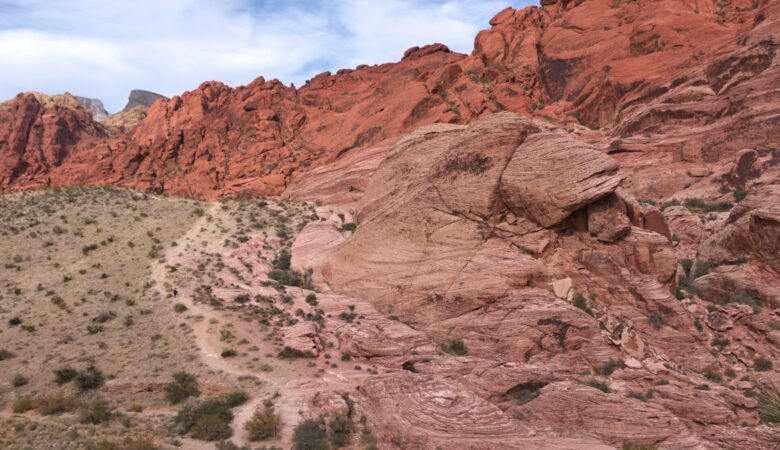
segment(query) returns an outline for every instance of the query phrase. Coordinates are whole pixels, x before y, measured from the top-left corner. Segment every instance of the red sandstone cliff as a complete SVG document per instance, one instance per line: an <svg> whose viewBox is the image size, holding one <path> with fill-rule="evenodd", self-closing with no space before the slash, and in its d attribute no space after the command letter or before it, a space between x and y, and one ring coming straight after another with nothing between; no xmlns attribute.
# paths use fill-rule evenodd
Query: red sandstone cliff
<svg viewBox="0 0 780 450"><path fill-rule="evenodd" d="M776 107L771 88L778 78L774 62L778 11L774 2L687 0L617 2L608 0L544 1L545 6L501 11L491 22L492 27L478 34L472 55L455 54L440 44L408 50L401 62L321 74L299 89L259 78L245 87L231 88L217 82L206 82L197 89L152 106L143 122L130 131L111 137L85 114L64 108L43 108L30 96L21 96L0 106L0 186L6 191L35 187L87 183L112 183L208 198L239 193L279 194L296 174L353 151L431 123L464 123L503 110L532 114L569 128L582 124L601 130L593 134L617 154L651 153L653 157L699 162L732 158L735 151L777 138ZM660 198L669 190L657 189L648 193ZM744 133L749 121L758 132ZM41 153L58 156L40 158Z"/></svg>

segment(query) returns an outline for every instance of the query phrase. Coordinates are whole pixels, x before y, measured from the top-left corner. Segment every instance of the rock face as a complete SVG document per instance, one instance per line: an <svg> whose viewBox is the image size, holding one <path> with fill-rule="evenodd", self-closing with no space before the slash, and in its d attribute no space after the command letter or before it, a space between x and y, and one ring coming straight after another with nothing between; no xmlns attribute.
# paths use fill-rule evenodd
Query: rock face
<svg viewBox="0 0 780 450"><path fill-rule="evenodd" d="M93 120L97 122L103 123L109 118L109 114L105 109L103 104L101 100L97 99L92 99L84 97L76 96L76 99L80 102L81 106L88 110L92 113Z"/></svg>
<svg viewBox="0 0 780 450"><path fill-rule="evenodd" d="M688 180L710 180L702 168L733 160L735 153L777 140L777 100L772 98L778 75L775 53L778 7L775 2L701 0L693 7L688 0L641 1L625 3L596 0L580 2L559 0L520 10L506 9L490 20L491 28L478 34L472 55L456 54L440 44L410 49L400 62L320 74L298 89L261 78L235 89L210 81L192 91L153 105L146 116L128 113L138 101L148 106L152 96L142 92L132 95L127 110L111 122L121 133L93 144L105 149L85 164L79 141L69 144L57 165L28 166L3 182L3 190L21 189L48 183L108 182L190 196L211 198L242 193L279 194L296 175L343 156L432 123L463 123L504 110L539 116L589 137L584 140L600 149L608 148L623 168L640 167L638 171L626 171L627 183L639 198L661 199L682 188ZM0 154L14 152L7 143L0 143ZM11 120L5 112L0 121Z"/></svg>
<svg viewBox="0 0 780 450"><path fill-rule="evenodd" d="M658 445L662 448L765 447L780 435L758 423L757 403L746 402L736 382L713 383L731 370L743 381L762 379L765 375L751 368L756 354L777 360L776 332L770 331L777 296L773 223L774 185L756 188L723 219L708 219L699 201L660 209L639 201L620 184L628 177L615 161L579 136L555 128L552 124L511 113L498 113L466 125L434 124L313 170L295 180L283 197L321 202L323 210L344 215L335 224L328 221L308 224L293 247L293 265L300 270L312 270L317 284L328 294L371 304L379 314L403 322L397 328L354 325L339 329L339 350L373 361L382 361L387 373L366 379L355 394L355 403L382 442L393 448L577 448ZM748 445L736 420L755 429ZM749 263L734 263L734 252L749 255ZM726 348L713 347L717 336L729 338ZM356 223L355 232L344 232L341 223ZM716 267L707 274L704 258ZM687 268L684 259L702 260ZM684 241L675 235L689 228Z"/></svg>

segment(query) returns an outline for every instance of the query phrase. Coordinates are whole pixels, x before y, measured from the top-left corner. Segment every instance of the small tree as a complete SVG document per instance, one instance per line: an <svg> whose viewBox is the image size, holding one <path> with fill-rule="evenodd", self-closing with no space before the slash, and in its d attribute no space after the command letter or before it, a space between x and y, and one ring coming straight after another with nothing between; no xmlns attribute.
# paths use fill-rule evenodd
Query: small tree
<svg viewBox="0 0 780 450"><path fill-rule="evenodd" d="M250 420L244 425L247 432L247 438L251 441L260 441L272 439L276 437L278 433L280 425L280 419L278 415L275 411L273 405L270 401L266 401L265 405L263 409L259 409L255 412Z"/></svg>

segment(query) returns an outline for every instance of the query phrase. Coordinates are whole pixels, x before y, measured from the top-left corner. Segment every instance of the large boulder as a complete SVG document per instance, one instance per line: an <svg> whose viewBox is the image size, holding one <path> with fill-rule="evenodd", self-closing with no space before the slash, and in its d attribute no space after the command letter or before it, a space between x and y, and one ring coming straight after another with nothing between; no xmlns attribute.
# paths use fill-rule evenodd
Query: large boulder
<svg viewBox="0 0 780 450"><path fill-rule="evenodd" d="M516 215L525 217L544 227L550 227L560 223L575 211L614 192L624 177L618 173L618 166L614 160L585 144L559 132L544 132L530 136L515 152L501 177L500 189L505 202Z"/></svg>

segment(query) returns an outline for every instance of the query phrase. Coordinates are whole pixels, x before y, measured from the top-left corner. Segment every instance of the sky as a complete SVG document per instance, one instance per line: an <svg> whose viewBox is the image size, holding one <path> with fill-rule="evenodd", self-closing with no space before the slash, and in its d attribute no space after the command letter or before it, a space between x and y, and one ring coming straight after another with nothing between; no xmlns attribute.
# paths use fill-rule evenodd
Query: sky
<svg viewBox="0 0 780 450"><path fill-rule="evenodd" d="M110 113L123 109L130 89L144 89L170 96L194 89L205 80L218 80L233 86L246 85L259 76L301 86L306 80L323 71L399 60L407 48L441 41L455 51L470 53L476 32L489 27L488 20L507 6L520 7L539 3L531 0L117 0L0 0L0 102L24 91L36 91L52 94L65 92L102 100Z"/></svg>

